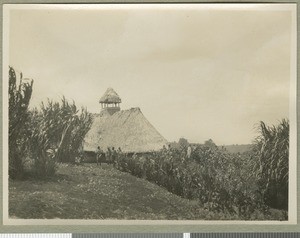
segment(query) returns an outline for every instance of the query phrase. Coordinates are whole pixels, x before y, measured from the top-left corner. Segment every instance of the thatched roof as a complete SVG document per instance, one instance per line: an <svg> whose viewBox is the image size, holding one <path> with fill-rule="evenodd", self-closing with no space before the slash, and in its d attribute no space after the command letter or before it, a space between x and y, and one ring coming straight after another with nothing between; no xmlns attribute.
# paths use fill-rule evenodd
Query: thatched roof
<svg viewBox="0 0 300 238"><path fill-rule="evenodd" d="M113 90L115 89L109 88L108 88L102 97L101 97L99 102L102 103L121 103L121 99L118 94Z"/></svg>
<svg viewBox="0 0 300 238"><path fill-rule="evenodd" d="M123 152L147 152L160 150L168 142L160 134L150 123L144 116L139 108L133 108L128 110L124 110L117 112L112 115L107 114L95 114L94 117L93 123L90 130L85 137L84 150L87 151L95 151L98 145L103 150L107 150L107 147L121 148Z"/></svg>

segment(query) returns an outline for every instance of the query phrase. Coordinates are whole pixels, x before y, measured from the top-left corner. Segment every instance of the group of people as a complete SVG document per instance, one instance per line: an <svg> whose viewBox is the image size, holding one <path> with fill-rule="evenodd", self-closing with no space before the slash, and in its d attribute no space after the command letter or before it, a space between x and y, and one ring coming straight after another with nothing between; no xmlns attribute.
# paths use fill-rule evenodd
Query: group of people
<svg viewBox="0 0 300 238"><path fill-rule="evenodd" d="M192 154L192 149L191 145L188 145L185 150L182 150L182 156L187 159L190 159ZM164 145L162 149L162 153L165 154L172 154L173 151L170 144L169 143L168 148Z"/></svg>
<svg viewBox="0 0 300 238"><path fill-rule="evenodd" d="M107 150L105 151L100 148L100 146L98 146L95 152L96 152L96 159L97 165L101 165L102 162L111 163L115 166L118 156L122 155L122 151L120 147L117 149L114 148L116 147L107 147ZM186 159L191 159L192 149L191 145L188 145L185 150L182 151L182 157ZM164 145L161 151L163 154L168 155L172 155L173 151L170 144L167 147Z"/></svg>
<svg viewBox="0 0 300 238"><path fill-rule="evenodd" d="M98 146L96 150L96 159L97 165L102 165L100 164L104 162L116 164L115 163L118 155L122 154L122 151L120 147L117 150L113 147L108 147L106 151L104 151Z"/></svg>

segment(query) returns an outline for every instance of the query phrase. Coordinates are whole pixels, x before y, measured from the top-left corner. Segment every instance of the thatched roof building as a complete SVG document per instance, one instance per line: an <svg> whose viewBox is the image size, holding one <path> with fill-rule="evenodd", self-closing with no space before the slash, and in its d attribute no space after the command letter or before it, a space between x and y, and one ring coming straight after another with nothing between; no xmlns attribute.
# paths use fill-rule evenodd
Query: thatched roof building
<svg viewBox="0 0 300 238"><path fill-rule="evenodd" d="M123 152L134 152L139 153L155 151L162 149L164 145L167 145L167 141L162 136L145 117L139 108L132 108L128 110L120 110L120 107L111 106L113 107L104 107L100 113L100 114L93 114L93 122L90 130L85 137L84 148L85 151L95 151L99 145L103 151L110 147L121 148ZM121 100L117 94L110 93L114 90L107 90L103 97L100 99L100 103L104 101L106 95L113 95L115 99L116 95ZM113 97L107 96L108 99Z"/></svg>
<svg viewBox="0 0 300 238"><path fill-rule="evenodd" d="M90 130L85 137L84 150L87 151L95 151L98 145L104 150L105 150L109 147L121 148L123 152L145 152L156 151L163 148L162 147L168 143L144 116L139 108L131 108L133 109L119 111L111 115L109 113L103 114L95 114L94 117L93 123Z"/></svg>

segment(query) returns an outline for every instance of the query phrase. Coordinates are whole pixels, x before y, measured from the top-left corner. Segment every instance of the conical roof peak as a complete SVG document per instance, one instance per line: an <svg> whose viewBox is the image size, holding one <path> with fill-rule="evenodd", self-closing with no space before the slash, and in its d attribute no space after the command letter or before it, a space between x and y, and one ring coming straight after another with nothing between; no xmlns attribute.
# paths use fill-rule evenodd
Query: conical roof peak
<svg viewBox="0 0 300 238"><path fill-rule="evenodd" d="M102 97L101 97L99 102L102 103L121 103L121 99L118 94L117 94L113 88L108 88Z"/></svg>

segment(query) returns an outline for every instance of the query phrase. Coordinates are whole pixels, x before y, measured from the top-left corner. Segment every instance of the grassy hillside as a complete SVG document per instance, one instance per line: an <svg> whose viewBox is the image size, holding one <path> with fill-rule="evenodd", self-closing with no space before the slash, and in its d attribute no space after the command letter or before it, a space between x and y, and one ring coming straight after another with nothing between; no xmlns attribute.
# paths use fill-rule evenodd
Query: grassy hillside
<svg viewBox="0 0 300 238"><path fill-rule="evenodd" d="M58 172L56 177L46 181L41 181L30 179L23 181L10 181L10 189L9 198L10 200L9 213L11 217L20 218L48 218L81 219L202 219L210 217L209 213L201 208L196 201L190 201L179 197L154 184L142 179L137 178L129 174L118 171L111 166L105 164L98 168L95 164L88 164L76 166L74 165L63 164L59 166Z"/></svg>
<svg viewBox="0 0 300 238"><path fill-rule="evenodd" d="M56 177L46 180L37 180L29 178L24 181L9 181L9 214L11 218L38 219L50 218L71 219L141 219L185 220L187 219L200 220L240 219L239 218L228 214L213 212L209 211L196 201L182 198L169 192L165 189L157 185L123 172L118 171L110 165L102 164L101 168L94 164L73 165L67 164L60 164ZM270 219L276 219L280 220L283 216L282 212L277 210L270 214Z"/></svg>

